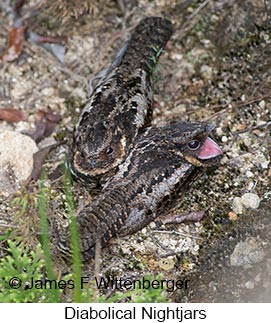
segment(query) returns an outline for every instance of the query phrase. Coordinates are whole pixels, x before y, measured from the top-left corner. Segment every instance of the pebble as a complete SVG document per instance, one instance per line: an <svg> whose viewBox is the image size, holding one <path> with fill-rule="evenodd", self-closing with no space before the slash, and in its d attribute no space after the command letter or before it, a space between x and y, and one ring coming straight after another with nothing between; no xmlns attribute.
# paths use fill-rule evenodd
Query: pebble
<svg viewBox="0 0 271 323"><path fill-rule="evenodd" d="M252 146L252 140L249 134L245 133L243 134L239 134L239 135L243 142L245 146L250 147Z"/></svg>
<svg viewBox="0 0 271 323"><path fill-rule="evenodd" d="M232 204L232 210L237 214L241 214L243 213L243 209L244 207L247 208L256 209L258 208L260 203L260 199L258 195L253 193L244 193L241 198L239 197L234 197Z"/></svg>
<svg viewBox="0 0 271 323"><path fill-rule="evenodd" d="M157 264L161 269L166 271L170 270L174 268L176 263L176 258L172 256L167 257L169 258L163 259L157 262Z"/></svg>
<svg viewBox="0 0 271 323"><path fill-rule="evenodd" d="M242 205L241 198L239 197L235 197L233 200L232 204L232 208L235 213L238 214L242 214L243 212L243 203Z"/></svg>
<svg viewBox="0 0 271 323"><path fill-rule="evenodd" d="M189 85L190 83L190 82L189 78L195 73L195 69L194 65L185 61L180 65L180 67L176 73L175 72L175 77L183 82L185 83L183 84Z"/></svg>
<svg viewBox="0 0 271 323"><path fill-rule="evenodd" d="M261 167L263 169L268 169L270 161L264 156L265 155L260 153L258 154L257 154L253 160L253 164L258 167Z"/></svg>
<svg viewBox="0 0 271 323"><path fill-rule="evenodd" d="M53 87L48 87L50 88L46 88L42 89L41 93L45 96L49 96L47 97L52 96L54 95L54 91L55 91Z"/></svg>
<svg viewBox="0 0 271 323"><path fill-rule="evenodd" d="M229 219L233 221L235 221L239 218L238 217L236 213L231 211L231 212L228 213Z"/></svg>
<svg viewBox="0 0 271 323"><path fill-rule="evenodd" d="M18 190L20 186L20 182L25 181L30 175L32 171L33 165L33 154L39 150L35 142L28 136L19 133L14 131L8 131L6 130L0 134L0 196L4 196L6 197L12 194Z"/></svg>
<svg viewBox="0 0 271 323"><path fill-rule="evenodd" d="M228 138L225 136L222 136L221 140L224 144L225 143L228 141Z"/></svg>
<svg viewBox="0 0 271 323"><path fill-rule="evenodd" d="M254 238L247 238L244 242L240 242L236 245L234 250L230 257L230 262L231 266L248 268L252 266L254 264L261 262L264 258L264 252L259 241L258 241Z"/></svg>
<svg viewBox="0 0 271 323"><path fill-rule="evenodd" d="M185 105L186 104L180 104L178 105L171 110L171 113L176 114L177 114L181 115L186 113L187 109Z"/></svg>
<svg viewBox="0 0 271 323"><path fill-rule="evenodd" d="M143 228L141 232L142 232L143 235L146 235L147 233L147 229L146 228L147 227Z"/></svg>
<svg viewBox="0 0 271 323"><path fill-rule="evenodd" d="M250 178L254 177L253 171L252 173L249 169L248 171L245 172L247 173L245 173L248 178Z"/></svg>
<svg viewBox="0 0 271 323"><path fill-rule="evenodd" d="M254 181L251 181L247 182L246 186L246 190L249 191L254 190L256 183Z"/></svg>
<svg viewBox="0 0 271 323"><path fill-rule="evenodd" d="M200 72L202 76L205 80L211 80L213 77L213 68L207 65L202 65L200 69Z"/></svg>
<svg viewBox="0 0 271 323"><path fill-rule="evenodd" d="M178 53L173 53L172 52L171 57L174 61L175 59L178 60L182 60L183 59L183 55Z"/></svg>
<svg viewBox="0 0 271 323"><path fill-rule="evenodd" d="M248 281L245 283L245 287L248 289L253 289L255 287L255 283L252 281Z"/></svg>
<svg viewBox="0 0 271 323"><path fill-rule="evenodd" d="M259 107L263 109L264 109L266 104L264 100L261 100L259 103Z"/></svg>
<svg viewBox="0 0 271 323"><path fill-rule="evenodd" d="M243 205L245 207L253 209L257 209L258 208L260 203L260 199L258 195L253 193L245 193L241 198L241 202Z"/></svg>
<svg viewBox="0 0 271 323"><path fill-rule="evenodd" d="M217 127L216 130L216 134L221 137L224 133L224 132L221 127Z"/></svg>
<svg viewBox="0 0 271 323"><path fill-rule="evenodd" d="M269 161L265 161L261 163L261 167L264 169L268 169L269 165Z"/></svg>

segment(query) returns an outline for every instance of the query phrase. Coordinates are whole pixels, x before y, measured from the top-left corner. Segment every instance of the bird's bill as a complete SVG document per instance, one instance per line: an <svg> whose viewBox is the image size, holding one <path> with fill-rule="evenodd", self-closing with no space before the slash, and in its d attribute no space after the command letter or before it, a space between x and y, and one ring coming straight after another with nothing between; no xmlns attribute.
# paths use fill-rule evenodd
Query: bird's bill
<svg viewBox="0 0 271 323"><path fill-rule="evenodd" d="M223 153L221 149L216 142L209 137L208 136L204 143L198 156L199 159L204 160L205 160L217 157L217 156L221 156Z"/></svg>

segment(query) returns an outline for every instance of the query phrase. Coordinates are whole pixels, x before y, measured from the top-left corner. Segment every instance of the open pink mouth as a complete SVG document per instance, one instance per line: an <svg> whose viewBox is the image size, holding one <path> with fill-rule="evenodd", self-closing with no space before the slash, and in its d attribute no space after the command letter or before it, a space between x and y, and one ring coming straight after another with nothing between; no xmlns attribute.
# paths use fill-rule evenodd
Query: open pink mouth
<svg viewBox="0 0 271 323"><path fill-rule="evenodd" d="M198 156L198 158L204 160L216 157L222 155L223 153L222 151L216 142L209 137L207 137L200 152Z"/></svg>

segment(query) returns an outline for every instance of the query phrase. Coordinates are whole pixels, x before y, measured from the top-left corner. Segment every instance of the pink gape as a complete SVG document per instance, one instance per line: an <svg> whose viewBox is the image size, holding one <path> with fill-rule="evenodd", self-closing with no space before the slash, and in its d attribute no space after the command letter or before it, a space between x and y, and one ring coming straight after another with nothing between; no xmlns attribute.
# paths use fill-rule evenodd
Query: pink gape
<svg viewBox="0 0 271 323"><path fill-rule="evenodd" d="M218 144L209 137L207 137L201 150L198 156L198 158L202 159L203 160L213 158L223 154L223 153Z"/></svg>

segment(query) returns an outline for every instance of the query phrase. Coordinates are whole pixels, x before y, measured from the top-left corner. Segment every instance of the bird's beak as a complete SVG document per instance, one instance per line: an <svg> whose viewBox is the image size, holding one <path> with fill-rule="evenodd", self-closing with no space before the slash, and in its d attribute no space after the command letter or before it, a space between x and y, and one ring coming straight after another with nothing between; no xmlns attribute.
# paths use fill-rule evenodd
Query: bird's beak
<svg viewBox="0 0 271 323"><path fill-rule="evenodd" d="M204 160L210 159L219 156L223 154L223 153L221 149L216 142L209 137L208 136L204 143L198 156L199 159Z"/></svg>

